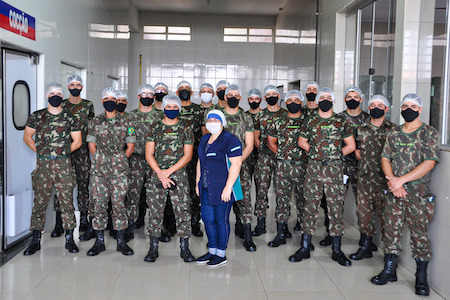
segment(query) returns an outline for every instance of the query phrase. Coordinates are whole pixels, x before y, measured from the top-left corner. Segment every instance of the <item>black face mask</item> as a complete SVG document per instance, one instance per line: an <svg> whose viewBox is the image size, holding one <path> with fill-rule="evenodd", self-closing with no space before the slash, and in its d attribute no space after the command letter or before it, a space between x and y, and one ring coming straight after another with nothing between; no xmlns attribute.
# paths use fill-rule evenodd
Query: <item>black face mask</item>
<svg viewBox="0 0 450 300"><path fill-rule="evenodd" d="M329 111L332 107L333 106L333 102L332 101L324 100L320 102L319 101L319 105L318 103L320 109L324 112L325 112Z"/></svg>
<svg viewBox="0 0 450 300"><path fill-rule="evenodd" d="M267 98L266 99L266 100L268 104L269 105L273 105L277 104L278 100L278 97L272 96Z"/></svg>
<svg viewBox="0 0 450 300"><path fill-rule="evenodd" d="M123 103L118 103L116 109L118 112L124 112L126 108L127 104Z"/></svg>
<svg viewBox="0 0 450 300"><path fill-rule="evenodd" d="M314 93L307 93L306 96L307 100L310 101L315 101L316 95L318 94Z"/></svg>
<svg viewBox="0 0 450 300"><path fill-rule="evenodd" d="M144 98L140 98L140 103L141 101L142 105L147 106L149 106L153 104L153 98L149 98L148 97Z"/></svg>
<svg viewBox="0 0 450 300"><path fill-rule="evenodd" d="M112 112L116 109L117 105L117 103L113 101L107 101L103 102L103 105L106 111L111 112Z"/></svg>
<svg viewBox="0 0 450 300"><path fill-rule="evenodd" d="M217 96L220 100L224 100L225 98L224 99L225 95L225 90L222 90L217 92Z"/></svg>
<svg viewBox="0 0 450 300"><path fill-rule="evenodd" d="M404 118L406 122L411 122L413 121L419 116L419 112L417 111L412 110L411 108L407 108L407 109L402 111L401 114L403 118Z"/></svg>
<svg viewBox="0 0 450 300"><path fill-rule="evenodd" d="M348 101L346 101L347 108L348 107L350 109L356 109L360 104L361 103L355 100L356 99L352 99Z"/></svg>
<svg viewBox="0 0 450 300"><path fill-rule="evenodd" d="M301 108L301 104L300 104L293 102L286 105L286 106L289 112L294 114L299 112Z"/></svg>
<svg viewBox="0 0 450 300"><path fill-rule="evenodd" d="M183 89L178 92L179 94L180 99L183 101L187 101L189 100L191 95L191 91L190 91L186 89Z"/></svg>
<svg viewBox="0 0 450 300"><path fill-rule="evenodd" d="M382 117L385 113L384 110L380 109L376 107L376 108L371 109L370 112L371 117L375 118L373 119L378 119Z"/></svg>
<svg viewBox="0 0 450 300"><path fill-rule="evenodd" d="M227 99L228 105L231 107L229 108L233 108L237 107L239 103L239 99L235 97L228 97Z"/></svg>
<svg viewBox="0 0 450 300"><path fill-rule="evenodd" d="M166 94L162 92L158 93L156 93L155 96L156 100L161 102L163 98Z"/></svg>
<svg viewBox="0 0 450 300"><path fill-rule="evenodd" d="M78 97L80 95L81 91L81 89L77 89L75 88L73 89L69 89L70 94L75 97Z"/></svg>
<svg viewBox="0 0 450 300"><path fill-rule="evenodd" d="M62 101L62 97L58 96L59 95L55 95L48 98L48 100L49 104L54 107L59 107L61 105Z"/></svg>
<svg viewBox="0 0 450 300"><path fill-rule="evenodd" d="M250 105L251 109L257 109L259 107L260 103L258 102L249 102L249 107Z"/></svg>

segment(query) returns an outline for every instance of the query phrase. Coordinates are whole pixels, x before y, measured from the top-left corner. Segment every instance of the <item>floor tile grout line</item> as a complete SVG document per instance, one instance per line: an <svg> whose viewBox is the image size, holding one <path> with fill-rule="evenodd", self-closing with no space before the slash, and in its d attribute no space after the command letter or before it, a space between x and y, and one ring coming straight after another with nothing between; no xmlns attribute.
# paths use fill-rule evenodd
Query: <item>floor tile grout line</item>
<svg viewBox="0 0 450 300"><path fill-rule="evenodd" d="M267 300L268 300L268 297L266 288L265 288L263 280L262 280L260 271L258 266L255 261L255 256L254 258L253 253L251 253L251 255L254 265L255 263L256 271L257 269L259 279L265 295L266 299Z"/></svg>

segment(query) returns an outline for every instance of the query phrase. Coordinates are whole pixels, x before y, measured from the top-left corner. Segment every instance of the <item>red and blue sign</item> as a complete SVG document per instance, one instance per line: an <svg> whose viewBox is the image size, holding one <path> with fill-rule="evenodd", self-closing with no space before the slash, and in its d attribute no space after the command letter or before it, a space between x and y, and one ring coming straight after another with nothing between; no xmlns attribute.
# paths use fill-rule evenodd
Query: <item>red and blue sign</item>
<svg viewBox="0 0 450 300"><path fill-rule="evenodd" d="M34 40L36 39L36 25L35 18L10 5L3 1L0 1L0 27L24 37Z"/></svg>

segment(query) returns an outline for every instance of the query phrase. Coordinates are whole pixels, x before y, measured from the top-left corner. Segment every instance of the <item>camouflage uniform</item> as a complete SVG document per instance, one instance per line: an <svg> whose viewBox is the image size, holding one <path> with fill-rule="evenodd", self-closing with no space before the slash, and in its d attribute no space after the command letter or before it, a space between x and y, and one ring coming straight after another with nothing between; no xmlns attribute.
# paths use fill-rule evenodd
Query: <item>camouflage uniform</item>
<svg viewBox="0 0 450 300"><path fill-rule="evenodd" d="M78 188L77 197L78 209L81 211L88 210L89 206L89 181L90 175L89 173L91 164L88 146L86 141L86 137L88 128L88 121L95 117L93 102L83 99L77 104L73 104L66 98L62 103L62 107L72 113L78 119L82 133L82 146L70 154L71 163L74 166ZM61 210L60 204L57 197L55 195L54 202L54 207L55 211L60 212Z"/></svg>
<svg viewBox="0 0 450 300"><path fill-rule="evenodd" d="M129 187L127 201L127 213L128 219L136 220L138 213L138 206L142 190L145 182L148 182L151 176L152 172L145 158L145 140L151 124L158 120L162 119L163 114L155 109L147 113L142 112L138 108L129 114L129 118L135 129L136 137L136 141L134 151L129 160L130 169L129 178Z"/></svg>
<svg viewBox="0 0 450 300"><path fill-rule="evenodd" d="M360 125L355 132L357 147L361 153L361 158L359 162L357 177L362 184L357 187L357 213L360 232L370 237L375 235L375 222L377 215L380 222L382 235L384 231L384 227L382 215L385 203L385 192L387 189L387 183L381 165L380 157L386 138L386 134L396 125L385 119L380 127L373 126L369 120L364 124Z"/></svg>
<svg viewBox="0 0 450 300"><path fill-rule="evenodd" d="M89 122L89 128L87 138L87 142L96 144L96 150L92 161L91 174L91 188L93 200L93 228L96 230L106 230L108 218L107 209L108 201L111 200L112 206L112 212L113 226L115 230L125 230L128 226L128 219L126 214L125 199L128 189L128 183L129 165L123 145L129 143L136 143L136 137L135 130L129 119L117 113L114 118L108 119L104 112Z"/></svg>
<svg viewBox="0 0 450 300"><path fill-rule="evenodd" d="M250 179L251 181L254 175L255 169L258 157L258 148L256 147L254 147L253 151L247 159L248 161L250 177ZM245 112L252 117L253 123L255 127L255 119L257 114L250 113L249 111Z"/></svg>
<svg viewBox="0 0 450 300"><path fill-rule="evenodd" d="M191 234L191 224L189 190L189 182L185 167L171 174L170 178L176 183L175 187L168 189L163 188L157 176L152 176L149 183L146 184L147 192L147 201L150 213L150 221L148 229L151 237L160 237L163 220L163 214L167 196L169 195L172 203L176 219L178 235L182 238L188 238ZM161 169L168 169L179 161L184 154L184 145L194 145L194 133L190 130L186 130L187 125L182 119L177 124L170 126L165 124L161 121L154 123L150 128L145 141L155 143L155 151L154 156L158 164Z"/></svg>
<svg viewBox="0 0 450 300"><path fill-rule="evenodd" d="M233 207L234 212L238 214L242 219L242 224L251 224L252 218L252 208L250 195L251 189L250 166L248 160L247 160L242 163L240 173L240 177L243 194L244 198L240 201L236 201ZM240 108L237 114L231 115L223 111L227 121L227 125L226 130L231 133L238 137L242 144L244 150L246 146L245 141L245 133L254 131L253 119Z"/></svg>
<svg viewBox="0 0 450 300"><path fill-rule="evenodd" d="M411 246L414 258L423 261L427 261L431 260L431 251L430 242L427 233L429 225L434 216L434 208L435 202L429 189L428 184L432 173L430 172L421 178L404 185L408 197L402 199L394 197L392 193L388 192L384 213L385 231L384 241L385 245L385 254L397 254L401 248L402 231L405 221L406 221L411 232ZM436 129L426 124L422 124L422 126L412 133L404 133L402 129L402 125L394 127L387 135L385 144L382 152L382 156L391 160L392 171L396 177L402 176L410 172L420 164L426 160L430 160L439 161L439 134Z"/></svg>
<svg viewBox="0 0 450 300"><path fill-rule="evenodd" d="M30 230L44 230L46 209L51 196L52 188L54 186L56 190L56 195L60 198L61 204L61 215L63 222L64 229L74 229L76 225L73 202L73 190L76 184L76 177L69 158L70 152L71 132L81 130L80 126L77 120L72 113L65 109L60 113L56 115L50 114L46 108L33 113L29 118L26 126L36 130L35 134L35 138L37 157L36 169L32 172L32 185L34 192L34 203L31 218Z"/></svg>
<svg viewBox="0 0 450 300"><path fill-rule="evenodd" d="M277 162L275 155L268 147L267 142L267 134L269 126L271 125L273 121L287 114L286 110L280 108L277 112L271 112L266 109L260 111L255 118L255 130L260 130L260 139L259 154L255 170L256 201L255 204L255 216L260 217L266 217L266 211L268 207L268 193L272 178L276 176Z"/></svg>
<svg viewBox="0 0 450 300"><path fill-rule="evenodd" d="M358 159L357 161L354 151L344 157L344 174L349 177L345 185L345 195L346 195L350 182L351 184L352 190L355 200L357 196L357 181L358 163ZM365 123L370 120L370 115L363 111L357 116L350 116L346 110L338 114L343 117L347 120L351 127L354 132L358 126Z"/></svg>
<svg viewBox="0 0 450 300"><path fill-rule="evenodd" d="M299 147L298 142L301 128L306 116L302 114L299 118L292 119L286 114L283 115L274 120L267 133L270 136L277 138L278 149L276 154L277 164L277 168L274 182L275 182L276 205L275 218L277 222L287 223L290 213L290 201L292 192L294 192L296 203L298 218L301 222L305 203L303 187L304 186L305 172L307 161L306 153Z"/></svg>
<svg viewBox="0 0 450 300"><path fill-rule="evenodd" d="M302 114L305 115L305 119L315 115L315 113L316 115L319 109L318 107L314 108L309 108L305 105L306 106L302 106L301 111L302 109Z"/></svg>
<svg viewBox="0 0 450 300"><path fill-rule="evenodd" d="M321 118L318 114L309 118L302 126L300 135L308 140L311 147L308 156L305 185L306 188L304 194L306 203L304 213L302 228L305 234L309 235L313 235L316 229L316 225L318 213L318 207L324 192L326 197L330 220L329 230L331 236L342 236L344 227L343 222L344 188L343 179L342 144L344 138L349 137L353 135L353 131L347 121L343 117L334 113L331 117L327 119Z"/></svg>

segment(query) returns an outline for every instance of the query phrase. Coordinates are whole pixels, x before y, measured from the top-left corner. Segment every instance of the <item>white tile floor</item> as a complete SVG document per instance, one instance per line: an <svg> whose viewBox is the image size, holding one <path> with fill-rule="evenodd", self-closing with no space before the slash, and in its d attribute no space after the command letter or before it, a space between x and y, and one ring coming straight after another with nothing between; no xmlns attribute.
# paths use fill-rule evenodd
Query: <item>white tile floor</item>
<svg viewBox="0 0 450 300"><path fill-rule="evenodd" d="M268 233L254 239L259 249L254 253L246 252L240 239L232 234L227 252L228 264L218 269L209 269L205 266L184 263L179 256L179 244L177 238L168 243L160 243L160 256L155 263L147 263L143 261L149 247L148 240L143 229L137 230L136 238L129 243L136 253L132 256L124 256L116 251L116 242L107 235L106 242L107 250L96 257L89 257L85 254L95 241L77 242L80 248L80 254L69 254L64 248L64 238L50 238L49 232L43 235L42 250L27 258L20 253L0 269L0 300L35 299L168 299L256 299L385 299L420 299L414 293L414 275L400 265L398 271L399 281L382 286L375 286L369 282L370 278L381 271L383 256L381 251L376 252L373 258L355 262L350 268L343 267L331 260L331 249L318 246L324 234L323 222L320 218L317 235L312 239L316 249L310 259L296 263L289 262L287 258L299 248L300 235L294 232L294 237L278 248L268 248L267 243L275 234L275 221L268 221ZM359 234L356 228L346 223L342 249L348 255L356 250ZM195 257L206 253L206 236L202 238L192 237L190 247ZM443 299L433 290L427 299ZM273 216L272 208L268 215Z"/></svg>

